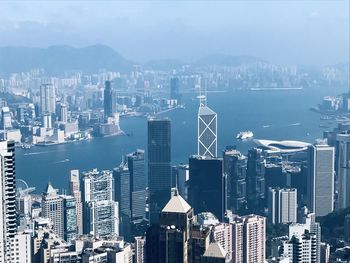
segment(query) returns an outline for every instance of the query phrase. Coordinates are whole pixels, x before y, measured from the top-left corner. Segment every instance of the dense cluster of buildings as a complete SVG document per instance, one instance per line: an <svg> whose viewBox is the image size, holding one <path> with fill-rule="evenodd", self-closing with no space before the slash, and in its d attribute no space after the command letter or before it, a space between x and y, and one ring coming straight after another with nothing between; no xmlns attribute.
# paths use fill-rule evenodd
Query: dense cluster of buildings
<svg viewBox="0 0 350 263"><path fill-rule="evenodd" d="M0 206L0 262L59 262L164 263L168 262L201 263L261 263L266 262L321 263L346 257L347 247L331 252L329 244L322 242L321 227L316 218L350 206L349 170L350 124L343 123L332 132L325 133L325 138L312 144L295 141L256 141L257 147L250 149L245 156L233 146L227 146L222 153L218 152L218 132L217 114L207 104L206 95L199 94L200 103L197 118L198 124L197 153L189 157L188 164L173 165L171 155L171 119L150 117L147 121L147 152L139 149L124 156L121 163L111 170L71 171L69 175L69 190L60 194L50 182L41 196L22 189L16 189L15 160L15 142L9 138L0 142L0 195L2 199ZM73 119L72 111L69 115L65 104L57 102L53 85L41 85L39 112L34 104L33 112L42 117L45 133L65 132L57 124L71 123ZM94 124L94 131L112 133L119 129L117 113L116 93L110 81L105 81L102 120ZM289 231L282 236L268 237L268 227L285 224ZM180 101L179 79L173 77L170 81L171 100ZM11 114L6 106L2 109L2 124L11 131ZM346 245L350 240L350 220L348 215L345 223L347 227L343 237Z"/></svg>

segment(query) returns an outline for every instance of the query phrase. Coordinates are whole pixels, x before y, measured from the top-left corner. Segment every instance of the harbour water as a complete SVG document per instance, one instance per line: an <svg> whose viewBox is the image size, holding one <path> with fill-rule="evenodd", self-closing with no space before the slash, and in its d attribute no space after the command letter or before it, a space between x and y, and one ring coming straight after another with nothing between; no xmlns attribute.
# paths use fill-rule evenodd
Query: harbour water
<svg viewBox="0 0 350 263"><path fill-rule="evenodd" d="M218 113L218 150L219 154L228 145L235 145L244 153L253 146L252 142L241 142L236 140L237 133L241 131L250 130L254 132L254 138L282 140L299 140L312 142L317 138L322 137L322 132L326 129L320 127L320 115L310 110L310 107L320 102L325 95L336 95L345 91L341 89L322 89L318 90L302 89L304 90L268 91L243 91L208 93L208 106ZM133 136L115 136L46 147L33 147L29 150L16 149L16 166L17 178L24 179L30 187L35 185L37 194L42 192L48 181L52 182L53 186L60 189L67 189L69 170L74 169L87 170L92 168L105 169L111 169L120 164L122 156L139 148L147 150L147 119L140 117L121 119L121 126L124 131ZM165 113L160 116L171 118L172 124L172 160L174 164L187 162L189 156L197 152L197 120L198 102L194 93L184 95L185 109L177 109Z"/></svg>

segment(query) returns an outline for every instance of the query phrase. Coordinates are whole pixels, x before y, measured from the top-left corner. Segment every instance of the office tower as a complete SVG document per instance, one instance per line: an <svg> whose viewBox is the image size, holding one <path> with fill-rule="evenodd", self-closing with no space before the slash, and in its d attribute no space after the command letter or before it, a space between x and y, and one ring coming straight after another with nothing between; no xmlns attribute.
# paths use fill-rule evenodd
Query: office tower
<svg viewBox="0 0 350 263"><path fill-rule="evenodd" d="M63 200L57 193L57 189L53 188L50 182L49 182L44 193L42 195L42 216L50 219L53 225L53 229L56 234L61 238L64 238L64 215Z"/></svg>
<svg viewBox="0 0 350 263"><path fill-rule="evenodd" d="M114 90L112 86L112 82L111 81L107 81L105 82L104 97L104 114L105 118L112 117L115 112L116 114L116 95Z"/></svg>
<svg viewBox="0 0 350 263"><path fill-rule="evenodd" d="M40 113L42 114L47 113L52 114L56 112L56 100L55 87L51 84L42 84L40 87Z"/></svg>
<svg viewBox="0 0 350 263"><path fill-rule="evenodd" d="M217 114L211 109L206 105L206 98L200 102L200 106L198 112L198 138L197 136L198 142L198 155L201 156L217 157Z"/></svg>
<svg viewBox="0 0 350 263"><path fill-rule="evenodd" d="M12 120L11 113L9 107L2 107L1 114L1 129L11 129L12 127Z"/></svg>
<svg viewBox="0 0 350 263"><path fill-rule="evenodd" d="M135 237L135 263L145 263L146 261L146 237L142 236L137 236L139 237Z"/></svg>
<svg viewBox="0 0 350 263"><path fill-rule="evenodd" d="M148 181L150 204L150 223L153 224L158 222L159 214L161 210L170 198L171 182L171 123L169 119L150 119L148 122Z"/></svg>
<svg viewBox="0 0 350 263"><path fill-rule="evenodd" d="M11 141L0 141L0 185L0 196L2 201L0 205L0 262L7 262L10 258L10 247L11 239L15 237L16 233L17 224L16 219L16 185L15 162L15 143Z"/></svg>
<svg viewBox="0 0 350 263"><path fill-rule="evenodd" d="M75 198L72 196L62 195L61 197L63 201L63 207L64 227L64 240L68 241L68 242L76 238L77 236L78 229L77 228L77 220L76 207Z"/></svg>
<svg viewBox="0 0 350 263"><path fill-rule="evenodd" d="M190 232L193 221L193 210L187 202L175 191L169 202L166 204L161 213L159 221L159 225L153 225L148 229L146 239L146 262L149 263L164 263L162 262L186 263L190 262L188 257L190 240Z"/></svg>
<svg viewBox="0 0 350 263"><path fill-rule="evenodd" d="M131 204L131 216L133 221L138 220L144 219L146 217L145 213L146 209L146 190L148 182L147 181L145 162L144 150L139 149L134 152L127 155L128 169L129 169L130 177Z"/></svg>
<svg viewBox="0 0 350 263"><path fill-rule="evenodd" d="M335 168L336 172L336 188L338 192L338 197L336 205L336 209L342 209L346 208L350 206L350 147L350 134L346 133L347 134L336 134L336 164Z"/></svg>
<svg viewBox="0 0 350 263"><path fill-rule="evenodd" d="M254 211L260 211L264 205L265 191L265 161L262 155L262 150L255 148L248 151L247 172L246 182L247 184L247 202L249 210Z"/></svg>
<svg viewBox="0 0 350 263"><path fill-rule="evenodd" d="M111 236L115 236L119 235L119 216L118 203L114 201L110 200L102 200L98 201L92 201L87 203L86 206L87 211L85 223L89 232L102 238L106 238Z"/></svg>
<svg viewBox="0 0 350 263"><path fill-rule="evenodd" d="M226 193L225 188L225 182L223 174L223 167L222 158L208 158L200 156L192 156L189 160L189 178L188 200L194 210L198 213L210 211L220 220L222 220L226 209L225 202L225 197Z"/></svg>
<svg viewBox="0 0 350 263"><path fill-rule="evenodd" d="M125 240L130 240L130 235L131 213L131 196L130 175L127 163L123 160L119 167L118 167L113 170L113 174L115 186L115 200L119 203L120 235L124 236Z"/></svg>
<svg viewBox="0 0 350 263"><path fill-rule="evenodd" d="M307 178L308 198L308 208L316 214L316 216L323 216L333 211L334 207L334 148L329 146L323 142L319 141L314 145L308 146L308 174Z"/></svg>
<svg viewBox="0 0 350 263"><path fill-rule="evenodd" d="M118 203L114 199L114 181L112 171L99 171L96 169L81 173L81 179L83 188L82 190L82 194L84 205L84 220L83 229L85 234L89 234L91 232L102 237L107 237L117 235L119 234L119 220Z"/></svg>
<svg viewBox="0 0 350 263"><path fill-rule="evenodd" d="M215 242L214 242L209 245L209 246L202 257L201 263L226 263L230 262L227 258L227 254L225 250L223 249L219 243Z"/></svg>
<svg viewBox="0 0 350 263"><path fill-rule="evenodd" d="M25 121L26 107L25 105L19 105L16 110L16 115L17 119L19 122L23 122Z"/></svg>
<svg viewBox="0 0 350 263"><path fill-rule="evenodd" d="M83 234L83 215L82 200L80 188L79 170L71 170L70 172L69 187L69 194L73 196L74 198L76 210L77 234L79 235Z"/></svg>
<svg viewBox="0 0 350 263"><path fill-rule="evenodd" d="M348 214L345 216L344 225L345 239L348 243L350 240L350 214Z"/></svg>
<svg viewBox="0 0 350 263"><path fill-rule="evenodd" d="M247 158L238 151L234 150L225 150L223 159L224 165L224 172L227 182L227 209L232 210L237 213L245 209L246 203L246 176L247 162Z"/></svg>
<svg viewBox="0 0 350 263"><path fill-rule="evenodd" d="M269 188L268 197L268 219L272 224L276 224L297 223L297 189L292 189L282 188L284 189L276 188Z"/></svg>
<svg viewBox="0 0 350 263"><path fill-rule="evenodd" d="M66 123L67 121L68 123L68 112L67 105L63 103L60 103L57 108L58 121Z"/></svg>
<svg viewBox="0 0 350 263"><path fill-rule="evenodd" d="M179 86L179 79L176 77L172 78L171 77L170 84L170 99L174 99L177 100L178 104L182 103L181 102L181 98Z"/></svg>
<svg viewBox="0 0 350 263"><path fill-rule="evenodd" d="M265 259L265 247L266 225L266 220L263 216L253 215L249 215L241 217L236 217L230 222L232 225L232 263L263 263Z"/></svg>

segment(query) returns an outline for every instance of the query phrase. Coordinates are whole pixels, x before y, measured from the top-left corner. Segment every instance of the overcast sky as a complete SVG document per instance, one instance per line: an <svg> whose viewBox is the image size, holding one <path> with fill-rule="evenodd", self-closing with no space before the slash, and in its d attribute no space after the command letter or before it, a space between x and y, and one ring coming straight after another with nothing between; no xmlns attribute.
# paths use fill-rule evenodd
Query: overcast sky
<svg viewBox="0 0 350 263"><path fill-rule="evenodd" d="M276 63L325 65L349 61L349 1L307 1L225 1L221 2L199 1L160 1L142 2L100 1L6 1L0 0L0 46L13 45L42 47L65 44L78 47L99 43L108 45L127 58L141 62L152 59L167 58L175 58L189 60L210 54L254 55Z"/></svg>

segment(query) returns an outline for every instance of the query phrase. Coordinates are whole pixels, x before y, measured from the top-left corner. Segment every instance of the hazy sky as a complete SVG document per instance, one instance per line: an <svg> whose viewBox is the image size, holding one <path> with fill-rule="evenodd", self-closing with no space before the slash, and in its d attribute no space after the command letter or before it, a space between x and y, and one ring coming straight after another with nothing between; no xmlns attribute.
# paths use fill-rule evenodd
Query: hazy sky
<svg viewBox="0 0 350 263"><path fill-rule="evenodd" d="M0 1L0 45L15 45L44 47L65 44L79 47L99 43L109 45L125 57L137 61L162 58L175 58L190 60L205 55L218 53L236 55L253 55L278 63L317 64L330 64L349 61L349 1L307 1L212 1L160 1L142 2L132 1L127 2L115 1Z"/></svg>

